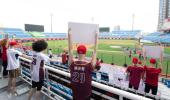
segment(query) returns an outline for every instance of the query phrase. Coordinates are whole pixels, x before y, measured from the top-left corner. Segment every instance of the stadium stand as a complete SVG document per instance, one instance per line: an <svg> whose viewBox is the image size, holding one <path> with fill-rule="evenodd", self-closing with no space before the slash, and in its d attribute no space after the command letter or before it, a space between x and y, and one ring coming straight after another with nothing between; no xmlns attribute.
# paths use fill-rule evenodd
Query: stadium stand
<svg viewBox="0 0 170 100"><path fill-rule="evenodd" d="M57 66L50 65L50 66L46 72L48 77L48 79L45 79L44 88L42 89L49 87L50 91L50 94L53 94L53 98L55 94L56 95L57 95L68 100L72 99L72 91L69 84L69 77L68 79L66 72L69 72L67 71L61 70L60 67L61 67L60 64ZM130 91L135 94L137 93L141 95L145 95L142 91L144 90L135 91L127 88L128 86L128 82L126 81L127 84L124 84L124 82L125 78L121 78L122 77L120 73L117 72L122 72L123 70L118 67L114 67L110 65L107 65L106 69L107 67L109 71L111 67L113 69L111 72L116 69L118 68L119 69L116 73L115 71L115 77L113 78L109 78L114 76L114 74L110 75L108 74L110 73L102 72L93 72L92 75L93 81L94 79L92 86L95 82L98 84L102 84L106 86L109 86L109 88L117 88L126 91ZM21 74L23 79L27 79L26 81L30 82L30 67L29 69L30 63L26 61L23 59L21 59L22 70ZM105 98L107 97L109 92L104 91L100 88L95 87L93 85L93 90L92 93L97 99L98 95L100 95L101 98ZM164 94L158 90L159 91L158 95L154 96L150 94L146 94L147 97L149 98L156 99L154 98L166 100L165 94ZM115 82L115 78L117 79L118 77L118 80L116 83L112 84L110 83L114 83L110 80L113 79L114 79ZM169 84L170 81L166 79L165 82L167 85L168 88ZM59 73L58 73L51 69L59 70L60 69ZM111 96L110 100L112 99L113 100L114 96ZM101 97L102 95L106 95L103 97ZM142 100L140 99L134 99L137 100ZM124 74L122 74L123 76L124 77ZM120 76L120 79L119 77L116 76ZM104 67L105 65L104 64L103 69ZM67 76L63 76L64 75L65 75ZM104 89L106 89L105 87ZM121 95L123 95L122 93ZM64 72L61 72L62 71ZM62 73L64 74L61 74ZM110 95L109 96L110 98Z"/></svg>
<svg viewBox="0 0 170 100"><path fill-rule="evenodd" d="M67 36L67 34L65 33L53 33L47 32L49 33L45 32L43 33L46 37L53 38L66 38Z"/></svg>
<svg viewBox="0 0 170 100"><path fill-rule="evenodd" d="M113 39L130 39L128 38L133 39L135 39L138 34L140 34L141 31L139 30L135 30L131 31L127 30L122 30L118 31L113 31L109 33L103 32L104 33L100 33L99 38L106 38L110 39L108 38Z"/></svg>
<svg viewBox="0 0 170 100"><path fill-rule="evenodd" d="M63 38L63 39L67 38L67 33L58 33L42 32L28 32L21 30L23 29L15 28L0 28L0 38L3 38L3 35L1 34L9 34L9 38L13 38L11 37L15 35L15 38L18 39L22 39L30 41L31 40L32 42L32 38L34 40L36 38L46 38L48 40L54 40L59 39L59 40ZM99 38L104 39L137 39L138 35L142 32L139 30L132 30L134 31L126 30L118 30L120 31L104 32L103 32L99 34ZM147 35L142 37L142 40L145 40L158 43L170 43L170 33L154 32L152 33L151 33Z"/></svg>
<svg viewBox="0 0 170 100"><path fill-rule="evenodd" d="M142 40L148 40L152 42L163 43L170 43L170 34L168 33L154 32L155 33L151 33L143 37Z"/></svg>
<svg viewBox="0 0 170 100"><path fill-rule="evenodd" d="M25 32L22 30L18 28L0 28L0 33L5 34L9 34L9 38L13 38L11 37L15 35L15 38L32 38L32 36L26 32Z"/></svg>

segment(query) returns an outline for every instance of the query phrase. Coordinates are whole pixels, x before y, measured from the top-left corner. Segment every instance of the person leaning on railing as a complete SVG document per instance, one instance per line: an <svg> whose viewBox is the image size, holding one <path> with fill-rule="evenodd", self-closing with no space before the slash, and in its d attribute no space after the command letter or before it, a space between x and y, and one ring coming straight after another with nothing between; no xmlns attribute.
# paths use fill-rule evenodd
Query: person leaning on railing
<svg viewBox="0 0 170 100"><path fill-rule="evenodd" d="M96 32L95 43L94 50L91 62L86 61L85 58L86 53L86 49L85 45L80 45L77 47L78 59L76 62L73 58L73 53L72 36L71 31L69 28L68 35L69 52L69 66L71 77L71 85L73 93L73 99L76 100L90 100L90 95L91 97L92 90L91 86L92 78L91 74L95 67L96 54L97 44L97 34Z"/></svg>
<svg viewBox="0 0 170 100"><path fill-rule="evenodd" d="M155 66L156 62L157 63L156 59L152 58L150 60L150 65L148 66L144 66L145 74L145 79L146 77L145 82L145 93L149 93L151 89L153 95L156 95L158 90L158 84L159 74L160 74L162 69L162 65L159 66L161 67L157 68Z"/></svg>
<svg viewBox="0 0 170 100"><path fill-rule="evenodd" d="M31 99L34 93L36 94L36 100L40 100L40 93L42 92L40 92L44 82L45 74L44 66L47 61L48 64L51 60L53 62L58 60L53 59L50 59L47 55L43 54L43 50L44 52L48 46L47 42L43 40L39 40L37 41L32 43L32 48L34 52L33 51L32 62L32 66L30 67L31 71L32 87L29 93L28 100L32 100Z"/></svg>
<svg viewBox="0 0 170 100"><path fill-rule="evenodd" d="M132 60L133 65L129 66L128 67L126 71L129 76L129 88L135 88L133 89L138 90L140 81L142 78L144 70L143 67L141 67L137 65L138 63L138 58L135 58L135 56Z"/></svg>
<svg viewBox="0 0 170 100"><path fill-rule="evenodd" d="M9 40L7 36L6 38L1 41L2 53L2 57L1 55L2 60L3 72L3 77L6 78L8 77L8 71L6 70L7 68L7 50L9 46Z"/></svg>

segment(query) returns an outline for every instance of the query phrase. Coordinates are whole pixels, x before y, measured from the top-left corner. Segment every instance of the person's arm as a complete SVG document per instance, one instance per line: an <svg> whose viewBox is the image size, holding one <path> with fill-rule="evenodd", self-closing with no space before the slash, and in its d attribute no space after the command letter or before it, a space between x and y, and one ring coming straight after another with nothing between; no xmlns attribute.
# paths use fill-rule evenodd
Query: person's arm
<svg viewBox="0 0 170 100"><path fill-rule="evenodd" d="M73 61L73 50L72 37L71 28L69 28L68 33L68 45L69 53L68 51L69 55L68 64L70 65Z"/></svg>
<svg viewBox="0 0 170 100"><path fill-rule="evenodd" d="M9 46L9 39L7 37L7 41L5 47L8 48Z"/></svg>
<svg viewBox="0 0 170 100"><path fill-rule="evenodd" d="M27 59L32 60L32 57L28 56L24 54L20 55L20 56Z"/></svg>
<svg viewBox="0 0 170 100"><path fill-rule="evenodd" d="M95 35L95 42L94 49L91 62L92 63L93 69L95 69L96 61L96 57L97 53L96 55L97 51L96 53L97 49L98 37L98 32L96 32Z"/></svg>

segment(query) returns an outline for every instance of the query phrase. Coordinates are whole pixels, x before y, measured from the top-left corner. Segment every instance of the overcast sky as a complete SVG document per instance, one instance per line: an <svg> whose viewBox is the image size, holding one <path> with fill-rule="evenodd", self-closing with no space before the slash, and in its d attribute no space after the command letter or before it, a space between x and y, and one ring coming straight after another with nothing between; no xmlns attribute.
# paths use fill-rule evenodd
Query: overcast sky
<svg viewBox="0 0 170 100"><path fill-rule="evenodd" d="M67 24L69 21L74 22L92 23L92 19L93 19L93 23L96 23L100 25L100 27L110 27L112 31L115 25L120 25L121 29L127 30L131 30L132 26L132 15L135 14L134 23L134 29L137 29L142 30L145 32L151 32L156 31L157 26L158 22L159 4L159 0L0 0L0 26L7 27L15 27L24 29L24 25L25 23L30 24L35 24L44 25L45 27L45 31L48 32L50 31L50 15L52 12L53 16L53 31L56 32L67 32L67 28L68 24Z"/></svg>

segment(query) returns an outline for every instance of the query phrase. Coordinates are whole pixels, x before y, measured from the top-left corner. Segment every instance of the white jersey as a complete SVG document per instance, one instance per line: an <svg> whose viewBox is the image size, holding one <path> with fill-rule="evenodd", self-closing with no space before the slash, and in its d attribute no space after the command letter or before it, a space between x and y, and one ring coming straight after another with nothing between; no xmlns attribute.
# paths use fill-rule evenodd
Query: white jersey
<svg viewBox="0 0 170 100"><path fill-rule="evenodd" d="M20 65L19 60L19 56L23 54L19 51L12 48L13 49L7 49L7 59L8 65L7 66L7 70L11 70L19 68Z"/></svg>
<svg viewBox="0 0 170 100"><path fill-rule="evenodd" d="M40 67L42 67L44 70L44 63L49 61L49 57L44 54L40 52L39 53L35 52L33 52L32 68L32 80L36 82L37 82L41 81L39 80L40 78L40 74L39 76L40 72L39 74L40 71Z"/></svg>

